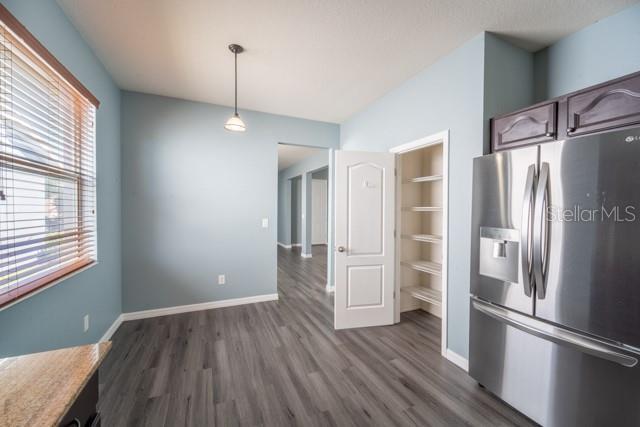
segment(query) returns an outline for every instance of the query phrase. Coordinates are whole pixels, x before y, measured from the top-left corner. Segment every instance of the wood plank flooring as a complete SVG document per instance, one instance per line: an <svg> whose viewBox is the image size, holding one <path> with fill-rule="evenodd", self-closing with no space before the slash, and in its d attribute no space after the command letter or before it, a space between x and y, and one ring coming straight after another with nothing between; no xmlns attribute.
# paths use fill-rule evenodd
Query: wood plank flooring
<svg viewBox="0 0 640 427"><path fill-rule="evenodd" d="M313 258L303 259L296 250L278 249L278 301L124 322L113 338L113 349L100 370L101 389L99 407L103 417L103 426L284 426L288 425L389 426L448 426L453 425L494 426L531 425L529 421L484 391L464 372L440 356L440 320L420 310L403 314L401 323L393 326L341 331L333 331L333 298L324 291L326 279L326 246L314 247Z"/></svg>

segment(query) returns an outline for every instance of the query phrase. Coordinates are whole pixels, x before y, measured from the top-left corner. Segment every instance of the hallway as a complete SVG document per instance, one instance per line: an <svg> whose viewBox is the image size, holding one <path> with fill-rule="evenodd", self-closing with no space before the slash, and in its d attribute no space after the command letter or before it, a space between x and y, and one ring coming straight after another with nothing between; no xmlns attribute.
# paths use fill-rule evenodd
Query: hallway
<svg viewBox="0 0 640 427"><path fill-rule="evenodd" d="M483 426L531 425L523 417L480 389L467 374L440 356L439 321L420 311L404 313L400 325L343 331L333 331L333 299L325 291L326 247L315 246L312 259L301 258L298 251L278 248L278 279L279 301L254 304L125 322L113 337L113 350L100 371L101 389L100 408L105 426L136 425L166 426L255 425L281 426L286 425L418 425L470 425Z"/></svg>

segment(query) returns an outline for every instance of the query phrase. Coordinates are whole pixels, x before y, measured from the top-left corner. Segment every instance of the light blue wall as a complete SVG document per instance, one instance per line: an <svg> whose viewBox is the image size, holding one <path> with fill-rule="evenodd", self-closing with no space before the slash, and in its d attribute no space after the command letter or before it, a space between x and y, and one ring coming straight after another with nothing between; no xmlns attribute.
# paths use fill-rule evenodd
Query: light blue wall
<svg viewBox="0 0 640 427"><path fill-rule="evenodd" d="M121 312L120 194L120 147L119 120L120 96L119 91L103 67L54 1L50 0L3 0L2 4L96 96L101 102L97 115L97 192L98 250L99 264L46 290L0 312L0 357L46 350L98 341ZM83 333L83 317L86 313L90 315L90 331Z"/></svg>
<svg viewBox="0 0 640 427"><path fill-rule="evenodd" d="M559 41L553 45L535 54L536 100L542 100L558 96L634 72L640 71L640 3L597 22Z"/></svg>
<svg viewBox="0 0 640 427"><path fill-rule="evenodd" d="M492 34L487 33L485 39L484 80L484 131L485 153L489 153L490 133L490 125L489 118L523 108L534 103L534 54L514 46Z"/></svg>
<svg viewBox="0 0 640 427"><path fill-rule="evenodd" d="M347 150L387 151L392 147L448 129L450 130L449 191L449 249L448 262L449 291L448 347L465 358L468 353L468 322L471 190L472 174L472 158L483 154L483 99L485 34L480 34L459 48L375 102L341 125L341 148Z"/></svg>
<svg viewBox="0 0 640 427"><path fill-rule="evenodd" d="M223 124L232 113L230 108L157 96L122 92L123 264L123 308L125 312L275 293L277 289L276 279L277 195L278 178L277 161L277 142L324 147L336 147L339 142L339 129L337 125L249 111L240 112L249 129L241 135L223 130ZM217 274L227 275L227 285L217 286ZM261 227L261 218L268 218L270 226L267 230Z"/></svg>

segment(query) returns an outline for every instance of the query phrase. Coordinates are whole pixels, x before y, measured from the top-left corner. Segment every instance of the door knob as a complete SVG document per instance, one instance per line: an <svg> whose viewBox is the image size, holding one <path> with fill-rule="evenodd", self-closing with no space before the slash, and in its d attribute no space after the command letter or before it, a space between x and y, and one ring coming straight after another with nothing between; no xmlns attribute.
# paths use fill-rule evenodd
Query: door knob
<svg viewBox="0 0 640 427"><path fill-rule="evenodd" d="M337 248L338 252L342 252L341 253L345 251L345 248L342 246L340 246Z"/></svg>

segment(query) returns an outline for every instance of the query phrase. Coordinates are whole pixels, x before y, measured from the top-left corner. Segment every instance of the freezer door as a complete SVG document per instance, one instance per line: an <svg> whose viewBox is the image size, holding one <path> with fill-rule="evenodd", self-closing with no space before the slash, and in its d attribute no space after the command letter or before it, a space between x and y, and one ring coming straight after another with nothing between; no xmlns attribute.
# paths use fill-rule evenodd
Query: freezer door
<svg viewBox="0 0 640 427"><path fill-rule="evenodd" d="M538 146L503 152L474 159L473 184L473 192L471 272L471 293L485 300L529 314L533 313L533 299L532 295L533 283L530 270L533 196L537 171Z"/></svg>
<svg viewBox="0 0 640 427"><path fill-rule="evenodd" d="M537 290L536 315L548 321L640 348L640 130L636 129L580 138L540 146L540 176L536 193L533 256Z"/></svg>
<svg viewBox="0 0 640 427"><path fill-rule="evenodd" d="M637 401L640 394L640 367L638 363L639 354L628 350L622 346L615 345L564 329L518 313L471 298L469 374L487 389L538 423L546 427L578 426L582 427L617 426L640 426L640 406Z"/></svg>

